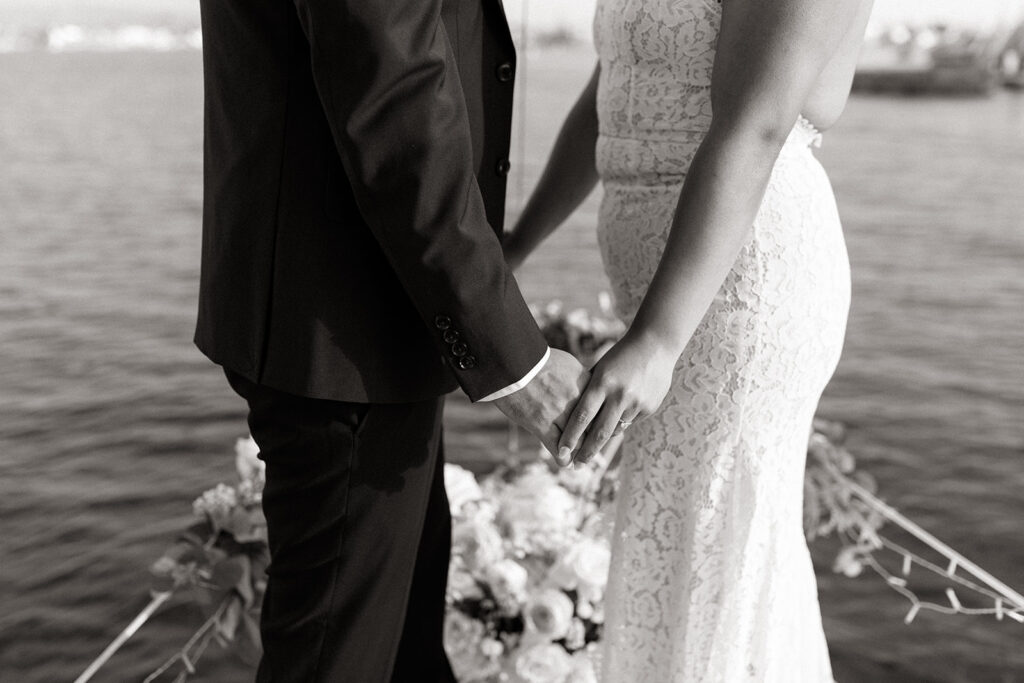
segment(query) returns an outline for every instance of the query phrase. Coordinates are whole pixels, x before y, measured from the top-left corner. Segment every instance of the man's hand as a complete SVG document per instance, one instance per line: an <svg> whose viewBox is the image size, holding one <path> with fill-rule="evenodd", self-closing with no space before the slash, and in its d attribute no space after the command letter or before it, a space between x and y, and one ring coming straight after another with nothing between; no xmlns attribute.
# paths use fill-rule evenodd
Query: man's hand
<svg viewBox="0 0 1024 683"><path fill-rule="evenodd" d="M589 373L571 354L552 348L550 357L539 373L523 388L507 396L495 400L494 404L511 420L538 437L560 466L566 466L571 462L571 458L560 460L558 454L558 443L562 430L581 393L589 381Z"/></svg>

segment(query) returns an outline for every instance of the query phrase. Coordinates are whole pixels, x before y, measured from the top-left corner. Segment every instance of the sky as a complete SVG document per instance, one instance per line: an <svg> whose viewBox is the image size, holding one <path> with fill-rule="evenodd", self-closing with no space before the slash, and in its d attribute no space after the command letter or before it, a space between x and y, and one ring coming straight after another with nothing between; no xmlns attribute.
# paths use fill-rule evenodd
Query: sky
<svg viewBox="0 0 1024 683"><path fill-rule="evenodd" d="M198 0L0 0L0 24L103 23L153 23L166 21L198 23ZM875 24L905 21L916 23L938 21L984 27L1024 18L1024 0L875 0ZM588 31L594 0L505 0L505 6L513 23L518 23L523 3L527 1L532 26L547 28L567 25L581 32Z"/></svg>

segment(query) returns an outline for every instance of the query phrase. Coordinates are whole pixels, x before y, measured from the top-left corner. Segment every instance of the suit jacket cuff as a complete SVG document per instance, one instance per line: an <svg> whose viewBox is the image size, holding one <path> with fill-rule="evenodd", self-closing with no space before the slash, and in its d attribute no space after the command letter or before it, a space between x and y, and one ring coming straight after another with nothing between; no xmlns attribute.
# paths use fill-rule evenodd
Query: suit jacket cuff
<svg viewBox="0 0 1024 683"><path fill-rule="evenodd" d="M522 378L516 382L510 385L488 395L478 400L478 402L490 402L507 396L523 388L529 384L543 368L549 359L551 354L549 346L540 361Z"/></svg>

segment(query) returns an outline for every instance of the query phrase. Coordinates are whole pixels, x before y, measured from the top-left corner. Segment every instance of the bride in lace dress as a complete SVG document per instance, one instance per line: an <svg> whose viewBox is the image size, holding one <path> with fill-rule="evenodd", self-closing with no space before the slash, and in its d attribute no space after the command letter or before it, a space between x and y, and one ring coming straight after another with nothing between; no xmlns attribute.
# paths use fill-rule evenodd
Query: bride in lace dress
<svg viewBox="0 0 1024 683"><path fill-rule="evenodd" d="M609 683L731 682L826 683L833 680L821 619L814 574L802 528L802 496L807 440L816 405L841 356L851 284L846 250L830 183L811 150L844 108L871 1L867 0L599 0L594 26L599 63L560 134L541 180L505 246L510 263L517 265L580 204L599 178L604 191L597 236L619 314L630 327L626 335L594 368L590 384L568 421L561 443L580 463L590 460L614 433L625 430L612 565L607 596L602 679Z"/></svg>

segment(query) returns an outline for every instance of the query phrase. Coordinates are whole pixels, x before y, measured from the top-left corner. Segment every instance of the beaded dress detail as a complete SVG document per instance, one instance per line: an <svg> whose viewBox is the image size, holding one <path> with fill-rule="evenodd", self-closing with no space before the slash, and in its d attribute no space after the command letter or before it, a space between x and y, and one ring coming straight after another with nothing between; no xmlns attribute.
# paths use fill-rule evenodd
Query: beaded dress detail
<svg viewBox="0 0 1024 683"><path fill-rule="evenodd" d="M732 269L675 368L673 387L658 413L626 431L606 609L607 620L600 666L604 683L829 683L833 680L819 609L816 581L802 527L803 484L808 434L819 399L840 358L849 304L851 274L831 185L810 148L820 143L819 133L802 118L797 122L778 159L757 218ZM604 191L598 227L599 243L619 315L628 323L638 308L659 263L683 181L711 121L710 83L721 12L717 0L599 0L594 29L601 69L598 96L599 136L596 159Z"/></svg>

